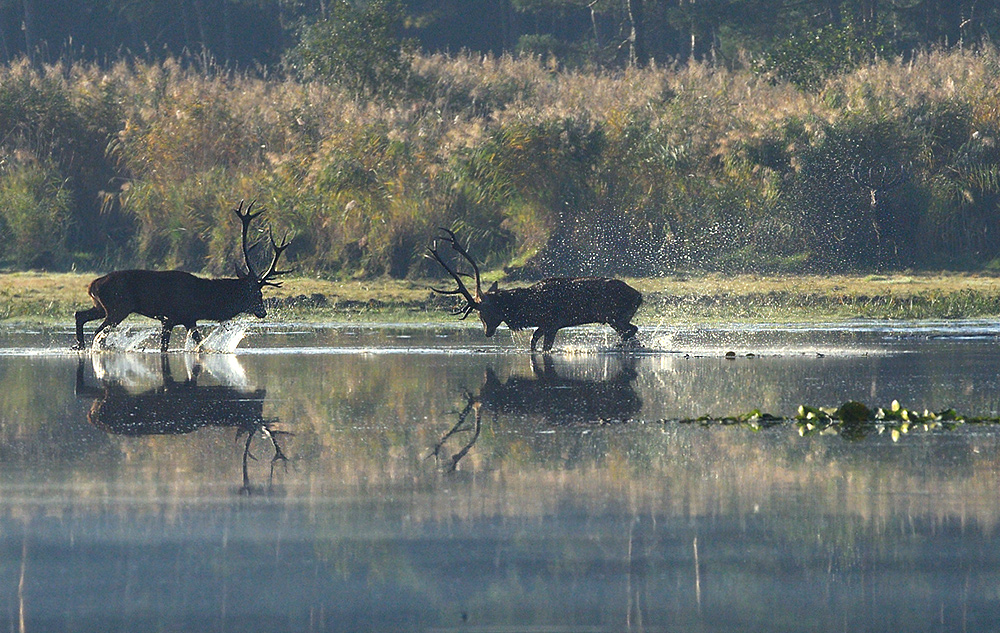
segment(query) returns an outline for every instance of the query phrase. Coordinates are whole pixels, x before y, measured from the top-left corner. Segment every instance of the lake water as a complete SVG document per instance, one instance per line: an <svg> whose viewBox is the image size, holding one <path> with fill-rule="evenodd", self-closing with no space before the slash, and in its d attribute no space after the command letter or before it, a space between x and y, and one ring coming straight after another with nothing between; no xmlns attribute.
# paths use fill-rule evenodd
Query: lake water
<svg viewBox="0 0 1000 633"><path fill-rule="evenodd" d="M484 339L478 329L443 326L257 326L216 337L227 353L69 352L70 329L0 328L0 625L13 631L1000 631L1000 427L988 424L854 436L805 434L791 421L756 431L744 425L698 424L678 420L761 411L791 417L800 405L835 406L848 400L994 417L1000 415L1000 327L987 322L856 324L645 328L643 349L619 352L611 330L581 328L561 333L551 356L528 354L528 333ZM120 334L129 347L155 346L153 328Z"/></svg>

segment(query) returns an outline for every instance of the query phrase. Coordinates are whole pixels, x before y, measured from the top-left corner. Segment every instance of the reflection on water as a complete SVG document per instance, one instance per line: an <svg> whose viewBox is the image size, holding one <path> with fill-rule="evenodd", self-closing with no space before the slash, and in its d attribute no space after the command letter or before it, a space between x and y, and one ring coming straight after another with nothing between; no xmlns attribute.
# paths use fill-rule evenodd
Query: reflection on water
<svg viewBox="0 0 1000 633"><path fill-rule="evenodd" d="M203 631L593 630L602 631L984 631L1000 622L1000 437L995 426L970 426L892 437L874 434L859 443L821 434L800 435L792 423L756 430L743 426L677 424L677 419L763 410L791 416L800 404L883 403L897 399L914 408L997 416L1000 368L995 336L939 330L904 334L852 328L821 335L671 331L669 353L653 349L634 354L587 352L590 331L565 338L574 351L536 358L452 329L291 328L252 336L239 354L66 354L61 333L1 334L0 377L0 610L6 629L30 631L182 630ZM280 495L233 495L241 467L255 483L270 481L272 455L288 455L289 467L273 474ZM254 428L252 449L233 437Z"/></svg>
<svg viewBox="0 0 1000 633"><path fill-rule="evenodd" d="M174 380L168 355L97 354L90 356L99 385L88 384L85 375L85 360L81 357L77 365L75 394L79 398L93 399L87 418L92 425L108 433L125 436L181 435L206 427L234 428L238 436L245 436L242 465L243 486L241 492L252 492L249 478L248 461L254 437L258 433L269 441L274 451L269 483L273 480L273 467L276 462L287 460L277 439L277 435L286 433L274 428L278 420L265 418L263 412L267 390L247 388L243 368L233 355L215 355L202 358L186 355L186 377L180 381ZM223 384L202 385L197 382L205 366L211 374L223 377ZM151 360L159 360L159 372L152 385L148 384L153 373L148 367Z"/></svg>
<svg viewBox="0 0 1000 633"><path fill-rule="evenodd" d="M615 358L621 366L609 376L595 377L565 377L558 374L552 356L531 355L532 377L511 376L502 382L491 367L485 369L485 381L476 395L466 394L467 406L458 416L458 421L433 448L432 455L444 459L443 450L446 444L455 434L470 433L470 438L447 461L447 469L453 471L479 438L482 426L482 409L492 412L494 424L500 415L539 418L549 425L598 424L627 421L638 414L643 402L633 387L637 375L635 368L638 358L631 354L623 354ZM474 414L473 421L469 423L470 412Z"/></svg>

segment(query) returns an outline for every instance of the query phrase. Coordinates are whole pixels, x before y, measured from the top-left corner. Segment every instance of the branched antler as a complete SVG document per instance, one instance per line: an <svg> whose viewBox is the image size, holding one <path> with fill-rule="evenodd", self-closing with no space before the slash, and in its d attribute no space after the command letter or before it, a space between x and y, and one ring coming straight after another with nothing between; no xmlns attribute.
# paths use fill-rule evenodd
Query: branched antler
<svg viewBox="0 0 1000 633"><path fill-rule="evenodd" d="M281 244L276 243L273 236L273 231L269 226L269 239L273 252L272 260L266 272L259 278L258 283L263 286L281 287L281 282L269 281L274 277L292 272L291 270L277 270L277 266L280 256L287 248L290 243L287 232L283 238Z"/></svg>
<svg viewBox="0 0 1000 633"><path fill-rule="evenodd" d="M280 271L276 269L280 256L288 248L289 240L287 233L280 244L275 242L272 228L268 226L269 239L273 253L272 260L266 272L262 275L255 274L252 265L251 251L253 247L249 242L249 228L253 221L265 212L263 210L253 213L252 209L257 200L251 201L244 211L243 206L245 201L241 200L234 212L242 223L242 249L247 270L247 275L256 280L259 286L266 286L279 287L282 283L270 281L274 277L292 272L288 270Z"/></svg>
<svg viewBox="0 0 1000 633"><path fill-rule="evenodd" d="M851 167L851 177L859 184L869 190L872 208L877 206L880 193L890 191L901 185L907 177L907 172L905 166L898 164L891 166L885 162L877 165L871 165L860 159Z"/></svg>
<svg viewBox="0 0 1000 633"><path fill-rule="evenodd" d="M252 210L256 200L251 201L244 212L244 202L242 199L234 212L240 220L242 224L242 250L247 271L247 276L257 279L257 276L252 267L252 259L250 253L252 247L249 242L249 228L253 221L263 213L263 210L253 213Z"/></svg>
<svg viewBox="0 0 1000 633"><path fill-rule="evenodd" d="M457 284L457 288L452 290L444 290L432 287L431 291L444 295L461 295L467 300L467 305L452 312L453 316L461 314L463 320L474 311L479 309L481 302L479 298L482 294L480 271L475 261L459 243L453 231L443 228L439 229L448 235L435 237L432 247L428 248L429 254L450 274ZM471 277L467 274L459 272L451 267L441 255L438 250L439 240L450 244L453 250L466 259L471 265L475 273L476 291L475 296L470 292L461 279L462 276Z"/></svg>

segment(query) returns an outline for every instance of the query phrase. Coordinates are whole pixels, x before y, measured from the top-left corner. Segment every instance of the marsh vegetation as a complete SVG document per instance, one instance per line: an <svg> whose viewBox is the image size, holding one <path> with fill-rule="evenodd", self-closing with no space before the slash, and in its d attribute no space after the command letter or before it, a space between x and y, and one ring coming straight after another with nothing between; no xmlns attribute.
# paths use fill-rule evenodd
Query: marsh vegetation
<svg viewBox="0 0 1000 633"><path fill-rule="evenodd" d="M0 67L0 259L10 269L101 270L124 266L177 267L217 274L229 273L239 257L230 210L240 199L256 199L271 211L276 230L296 235L287 255L303 274L335 279L416 278L435 273L422 254L438 225L459 229L485 267L516 278L568 272L644 277L683 271L770 272L880 272L910 268L991 269L999 257L996 205L1000 197L1000 101L994 88L1000 52L988 48L921 53L909 59L883 59L831 77L811 92L755 71L703 64L590 71L553 68L537 57L415 56L407 74L407 90L394 99L362 98L335 84L230 71L209 62L124 60L103 66L79 62L37 67L24 60Z"/></svg>

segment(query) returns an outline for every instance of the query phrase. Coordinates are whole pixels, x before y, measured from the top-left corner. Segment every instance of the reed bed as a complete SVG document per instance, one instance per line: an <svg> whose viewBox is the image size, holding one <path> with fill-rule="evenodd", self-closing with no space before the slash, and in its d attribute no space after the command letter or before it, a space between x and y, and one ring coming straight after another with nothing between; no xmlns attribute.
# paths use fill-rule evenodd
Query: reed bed
<svg viewBox="0 0 1000 633"><path fill-rule="evenodd" d="M231 209L240 199L257 199L275 232L295 235L287 258L304 275L335 279L418 278L437 273L422 254L440 225L456 229L485 267L513 279L560 273L656 276L683 271L764 272L872 272L913 269L987 269L1000 264L1000 212L1000 92L996 88L1000 56L994 47L975 50L931 51L906 59L882 59L805 91L754 71L699 64L613 71L562 70L536 58L426 55L413 58L404 89L394 98L361 98L329 83L300 81L268 72L236 73L204 62L172 59L155 63L124 59L106 66L66 62L38 69L23 61L0 68L0 263L10 269L101 270L123 266L176 267L216 274L228 273L241 256Z"/></svg>

